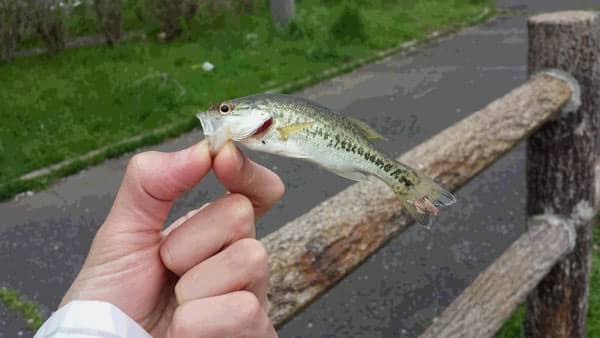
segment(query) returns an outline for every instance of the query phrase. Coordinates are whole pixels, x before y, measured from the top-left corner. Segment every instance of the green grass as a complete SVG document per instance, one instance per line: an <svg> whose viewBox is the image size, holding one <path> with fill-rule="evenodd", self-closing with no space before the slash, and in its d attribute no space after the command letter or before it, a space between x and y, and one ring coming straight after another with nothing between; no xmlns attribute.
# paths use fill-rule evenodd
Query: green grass
<svg viewBox="0 0 600 338"><path fill-rule="evenodd" d="M587 319L587 323L588 337L600 337L600 230L600 224L598 224L595 229L593 237L593 245L592 264L590 281L589 304ZM496 335L496 338L518 338L523 337L523 329L522 324L525 317L525 308L522 304L504 324Z"/></svg>
<svg viewBox="0 0 600 338"><path fill-rule="evenodd" d="M37 304L23 300L21 294L16 290L4 287L0 287L0 301L9 309L20 313L25 319L28 325L28 329L34 332L38 330L45 320L42 315Z"/></svg>
<svg viewBox="0 0 600 338"><path fill-rule="evenodd" d="M411 39L420 39L435 30L472 21L483 9L492 7L490 0L411 0L347 1L297 0L297 18L288 31L272 28L267 4L260 2L254 15L241 16L225 12L214 17L198 17L179 40L164 44L153 40L125 42L112 49L106 46L66 50L57 55L21 58L0 66L0 77L3 83L0 89L0 197L6 198L19 191L43 187L54 176L65 174L142 144L154 142L197 126L194 113L219 100L265 91L276 86L317 74L332 67L370 56ZM26 173L171 124L174 128L130 144L113 147L92 159L75 163L52 176L24 182L15 179ZM198 68L206 60L217 66L212 72L205 72ZM92 30L90 22L75 25L83 33ZM125 25L135 27L135 22Z"/></svg>
<svg viewBox="0 0 600 338"><path fill-rule="evenodd" d="M525 317L525 307L522 305L520 305L511 316L509 320L504 323L502 327L496 335L495 338L518 338L523 337L524 332L523 329L523 321Z"/></svg>

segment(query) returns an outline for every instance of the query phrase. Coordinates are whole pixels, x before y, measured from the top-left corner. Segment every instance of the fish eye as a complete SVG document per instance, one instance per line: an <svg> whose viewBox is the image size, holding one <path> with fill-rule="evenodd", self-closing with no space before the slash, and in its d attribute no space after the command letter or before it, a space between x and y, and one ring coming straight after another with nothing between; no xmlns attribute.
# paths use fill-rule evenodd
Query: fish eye
<svg viewBox="0 0 600 338"><path fill-rule="evenodd" d="M228 114L231 110L232 108L230 104L226 103L222 103L219 107L219 111L223 114Z"/></svg>

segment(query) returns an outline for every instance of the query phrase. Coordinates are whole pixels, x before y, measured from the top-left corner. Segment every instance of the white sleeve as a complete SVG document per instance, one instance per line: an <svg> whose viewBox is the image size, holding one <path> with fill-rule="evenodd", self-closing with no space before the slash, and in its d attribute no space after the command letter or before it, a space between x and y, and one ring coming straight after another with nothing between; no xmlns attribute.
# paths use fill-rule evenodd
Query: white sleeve
<svg viewBox="0 0 600 338"><path fill-rule="evenodd" d="M35 334L34 338L148 338L152 337L136 322L115 306L109 303L100 301L72 301L61 308L51 316Z"/></svg>

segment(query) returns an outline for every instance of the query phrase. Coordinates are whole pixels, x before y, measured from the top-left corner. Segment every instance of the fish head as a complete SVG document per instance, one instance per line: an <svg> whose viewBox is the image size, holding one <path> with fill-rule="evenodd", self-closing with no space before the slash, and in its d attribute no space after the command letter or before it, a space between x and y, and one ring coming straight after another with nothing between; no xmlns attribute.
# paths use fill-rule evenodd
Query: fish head
<svg viewBox="0 0 600 338"><path fill-rule="evenodd" d="M207 111L198 113L196 116L200 121L205 136L207 136L212 150L217 151L229 140L240 141L250 137L265 129L265 125L269 125L272 120L272 115L254 100L246 98L240 98L221 102L210 106Z"/></svg>

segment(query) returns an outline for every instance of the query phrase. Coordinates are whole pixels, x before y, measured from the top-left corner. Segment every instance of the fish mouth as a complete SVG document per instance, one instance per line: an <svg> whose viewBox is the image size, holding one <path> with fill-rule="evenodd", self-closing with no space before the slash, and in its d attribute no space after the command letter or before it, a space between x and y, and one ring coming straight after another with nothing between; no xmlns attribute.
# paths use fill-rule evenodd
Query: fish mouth
<svg viewBox="0 0 600 338"><path fill-rule="evenodd" d="M270 118L264 122L252 135L252 136L256 136L263 133L267 131L272 124L273 122L273 118Z"/></svg>
<svg viewBox="0 0 600 338"><path fill-rule="evenodd" d="M196 114L196 116L199 120L203 130L204 136L211 136L221 132L220 131L224 126L225 120L220 118L216 118L212 116L207 112L201 112ZM271 117L264 122L256 129L253 128L236 136L237 135L233 135L232 139L238 141L248 137L253 137L258 135L263 134L268 130L273 123L273 118Z"/></svg>
<svg viewBox="0 0 600 338"><path fill-rule="evenodd" d="M216 129L212 118L211 119L207 112L201 112L196 114L196 116L200 121L200 123L202 127L204 135L209 136L214 134Z"/></svg>

